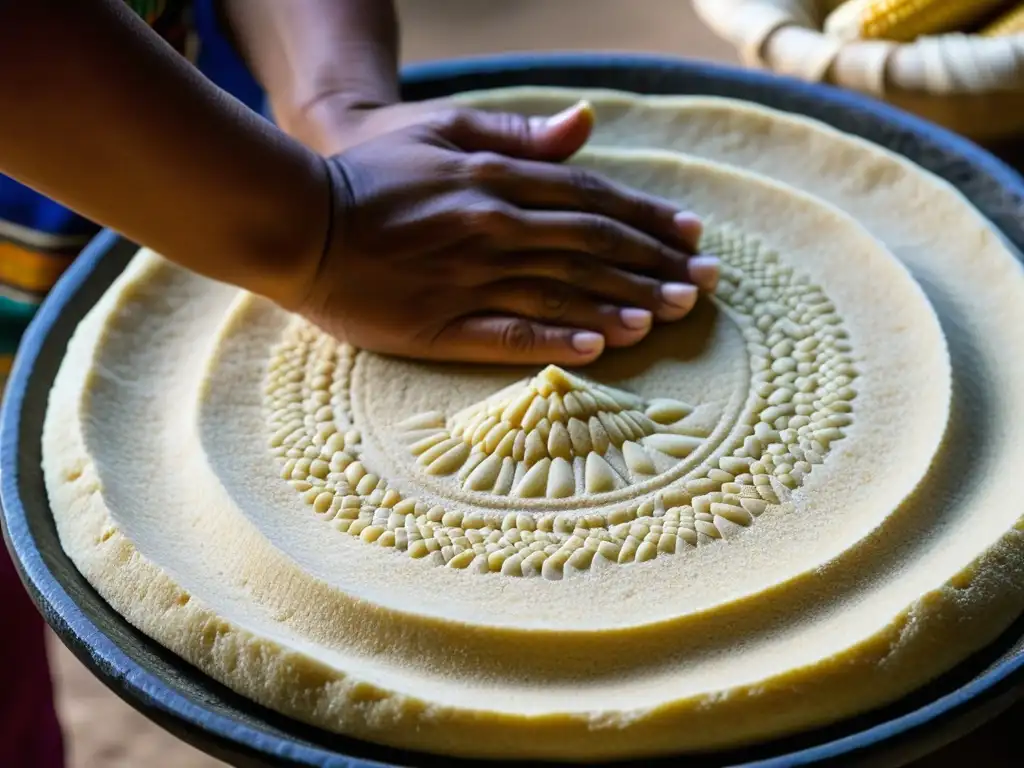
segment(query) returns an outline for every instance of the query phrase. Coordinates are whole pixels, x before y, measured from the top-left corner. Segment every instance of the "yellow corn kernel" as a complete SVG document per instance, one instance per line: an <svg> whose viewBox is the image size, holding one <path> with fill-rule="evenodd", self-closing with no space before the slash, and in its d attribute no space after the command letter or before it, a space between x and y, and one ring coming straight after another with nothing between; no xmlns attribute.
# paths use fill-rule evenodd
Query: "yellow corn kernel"
<svg viewBox="0 0 1024 768"><path fill-rule="evenodd" d="M848 0L829 15L824 26L826 32L847 40L887 40L901 42L909 42L921 36L960 31L1007 1L1005 0Z"/></svg>
<svg viewBox="0 0 1024 768"><path fill-rule="evenodd" d="M1018 34L1024 34L1024 2L1004 14L998 17L980 31L980 35L988 37L997 37Z"/></svg>

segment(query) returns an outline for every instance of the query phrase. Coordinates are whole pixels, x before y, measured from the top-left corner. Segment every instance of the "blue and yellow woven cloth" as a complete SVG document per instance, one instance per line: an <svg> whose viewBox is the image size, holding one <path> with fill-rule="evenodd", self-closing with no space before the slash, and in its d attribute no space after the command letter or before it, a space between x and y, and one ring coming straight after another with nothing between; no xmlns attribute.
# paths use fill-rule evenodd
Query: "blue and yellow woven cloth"
<svg viewBox="0 0 1024 768"><path fill-rule="evenodd" d="M0 391L9 370L21 336L39 305L59 277L99 228L94 224L9 178L0 174ZM262 92L219 28L214 0L125 0L132 9L177 50L195 64L208 78L255 110L260 110L263 100Z"/></svg>

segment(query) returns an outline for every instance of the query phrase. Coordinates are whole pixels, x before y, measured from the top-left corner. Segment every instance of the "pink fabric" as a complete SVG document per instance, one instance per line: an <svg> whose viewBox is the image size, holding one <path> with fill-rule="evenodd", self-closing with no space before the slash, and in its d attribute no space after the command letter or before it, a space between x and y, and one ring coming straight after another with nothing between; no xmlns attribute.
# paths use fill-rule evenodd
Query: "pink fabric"
<svg viewBox="0 0 1024 768"><path fill-rule="evenodd" d="M0 657L3 661L4 672L0 674L0 765L4 768L62 768L64 761L62 737L54 706L53 689L47 660L44 623L22 586L5 548L0 544Z"/></svg>

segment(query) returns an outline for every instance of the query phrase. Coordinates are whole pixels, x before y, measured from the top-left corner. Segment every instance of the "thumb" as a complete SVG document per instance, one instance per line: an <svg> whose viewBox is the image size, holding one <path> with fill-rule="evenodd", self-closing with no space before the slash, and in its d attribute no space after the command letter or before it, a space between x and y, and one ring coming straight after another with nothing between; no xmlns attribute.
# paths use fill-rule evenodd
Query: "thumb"
<svg viewBox="0 0 1024 768"><path fill-rule="evenodd" d="M530 117L509 113L493 113L476 110L457 110L439 128L439 134L459 148L468 152L491 152L524 159L556 162L566 160L583 146L590 136L594 123L594 110L588 102L582 101L552 117Z"/></svg>

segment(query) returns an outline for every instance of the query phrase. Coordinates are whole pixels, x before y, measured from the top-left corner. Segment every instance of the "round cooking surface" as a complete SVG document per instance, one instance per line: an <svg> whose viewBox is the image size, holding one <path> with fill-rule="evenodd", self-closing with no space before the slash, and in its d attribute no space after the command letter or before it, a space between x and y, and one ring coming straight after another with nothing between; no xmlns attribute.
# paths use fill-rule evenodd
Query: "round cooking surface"
<svg viewBox="0 0 1024 768"><path fill-rule="evenodd" d="M40 436L49 391L70 336L79 321L117 277L137 249L112 233L104 233L91 245L53 291L31 326L11 378L3 415L2 496L7 540L31 593L58 634L117 693L182 738L237 765L351 766L361 765L461 765L469 762L391 750L320 731L259 707L214 682L132 628L90 588L61 549L43 488ZM464 91L523 85L554 85L575 88L606 88L654 94L701 94L743 99L812 117L896 151L956 186L1018 249L1024 248L1023 183L1017 175L965 141L887 108L849 94L721 67L655 58L596 56L511 56L417 67L406 72L407 99L431 98ZM642 764L729 765L800 765L834 761L875 766L901 764L939 746L1006 708L1014 699L1024 639L1016 625L996 643L933 684L891 707L829 728L735 753L661 761L644 760Z"/></svg>

